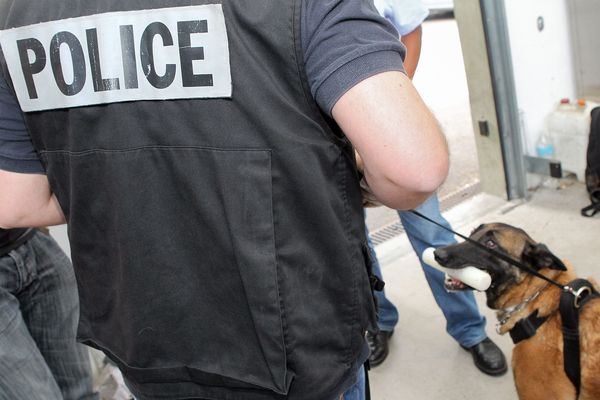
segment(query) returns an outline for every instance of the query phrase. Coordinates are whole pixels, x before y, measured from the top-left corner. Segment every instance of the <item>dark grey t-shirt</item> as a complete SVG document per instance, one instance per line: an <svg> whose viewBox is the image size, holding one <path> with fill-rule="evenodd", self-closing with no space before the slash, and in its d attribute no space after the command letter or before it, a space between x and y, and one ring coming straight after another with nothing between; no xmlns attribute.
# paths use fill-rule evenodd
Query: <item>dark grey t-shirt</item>
<svg viewBox="0 0 600 400"><path fill-rule="evenodd" d="M0 169L16 172L29 173L39 173L44 171L26 129L22 114L16 98L9 90L2 74L0 74Z"/></svg>
<svg viewBox="0 0 600 400"><path fill-rule="evenodd" d="M371 0L303 0L302 5L301 32L306 71L312 94L323 111L329 115L333 106L342 95L355 84L368 77L383 71L396 70L403 71L404 46L399 42L397 32L389 22L378 14ZM0 74L0 169L24 173L45 173L30 140L16 99L7 86L3 78Z"/></svg>

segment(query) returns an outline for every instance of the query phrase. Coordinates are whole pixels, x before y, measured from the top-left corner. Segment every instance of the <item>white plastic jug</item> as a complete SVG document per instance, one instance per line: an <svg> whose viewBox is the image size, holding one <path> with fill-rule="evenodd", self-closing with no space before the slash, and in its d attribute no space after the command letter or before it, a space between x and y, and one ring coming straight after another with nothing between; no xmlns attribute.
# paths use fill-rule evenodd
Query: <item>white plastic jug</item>
<svg viewBox="0 0 600 400"><path fill-rule="evenodd" d="M568 99L562 99L553 112L548 115L546 122L546 129L554 146L555 158L561 161L563 171L572 172L576 174L577 178L581 181L585 181L586 156L586 152L589 136L591 119L590 115L591 109L598 105L598 104L582 99L572 102Z"/></svg>

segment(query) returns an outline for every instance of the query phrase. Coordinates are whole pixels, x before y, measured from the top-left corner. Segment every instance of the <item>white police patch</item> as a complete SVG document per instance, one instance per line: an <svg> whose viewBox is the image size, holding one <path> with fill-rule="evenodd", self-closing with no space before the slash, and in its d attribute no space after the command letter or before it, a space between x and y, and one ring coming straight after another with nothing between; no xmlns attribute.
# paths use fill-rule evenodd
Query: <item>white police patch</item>
<svg viewBox="0 0 600 400"><path fill-rule="evenodd" d="M25 112L128 101L197 98L231 98L231 79L228 40L223 11L220 4L194 6L100 14L44 23L0 31L0 42L21 107Z"/></svg>

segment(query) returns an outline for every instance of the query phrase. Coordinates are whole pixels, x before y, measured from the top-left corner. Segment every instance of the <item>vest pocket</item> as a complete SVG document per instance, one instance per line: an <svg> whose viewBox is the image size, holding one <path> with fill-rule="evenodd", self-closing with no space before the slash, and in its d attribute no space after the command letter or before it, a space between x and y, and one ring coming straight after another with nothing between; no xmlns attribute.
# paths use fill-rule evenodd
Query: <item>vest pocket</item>
<svg viewBox="0 0 600 400"><path fill-rule="evenodd" d="M278 282L272 213L271 156L269 150L228 150L197 148L148 147L135 150L44 153L49 175L69 178L50 180L69 221L72 255L80 287L81 305L80 340L109 353L130 380L140 383L176 382L187 381L208 385L260 389L286 394L292 377L287 368Z"/></svg>

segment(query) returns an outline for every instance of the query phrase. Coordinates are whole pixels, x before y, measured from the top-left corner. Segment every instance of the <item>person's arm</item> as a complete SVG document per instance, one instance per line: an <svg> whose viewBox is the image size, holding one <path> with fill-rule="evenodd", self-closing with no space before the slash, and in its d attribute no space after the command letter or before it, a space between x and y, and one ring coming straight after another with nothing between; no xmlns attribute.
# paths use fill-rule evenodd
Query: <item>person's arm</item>
<svg viewBox="0 0 600 400"><path fill-rule="evenodd" d="M65 223L65 218L56 198L52 193L46 175L38 174L19 173L0 170L0 227L5 228L51 226Z"/></svg>
<svg viewBox="0 0 600 400"><path fill-rule="evenodd" d="M0 73L0 227L4 228L23 227L35 227L53 225L64 223L64 217L56 199L52 194L44 169L34 149L28 134L19 106L15 97L10 91L2 75Z"/></svg>
<svg viewBox="0 0 600 400"><path fill-rule="evenodd" d="M353 144L360 155L364 165L364 175L371 190L381 203L391 208L404 210L416 207L432 195L446 177L449 164L448 150L445 138L436 120L422 100L408 77L404 73L397 71L390 71L371 76L355 85L339 98L332 110L332 115Z"/></svg>
<svg viewBox="0 0 600 400"><path fill-rule="evenodd" d="M414 76L420 57L421 52L422 32L422 27L420 24L418 27L409 33L401 36L400 40L404 45L406 49L406 53L404 63L405 70L409 78L412 79Z"/></svg>

